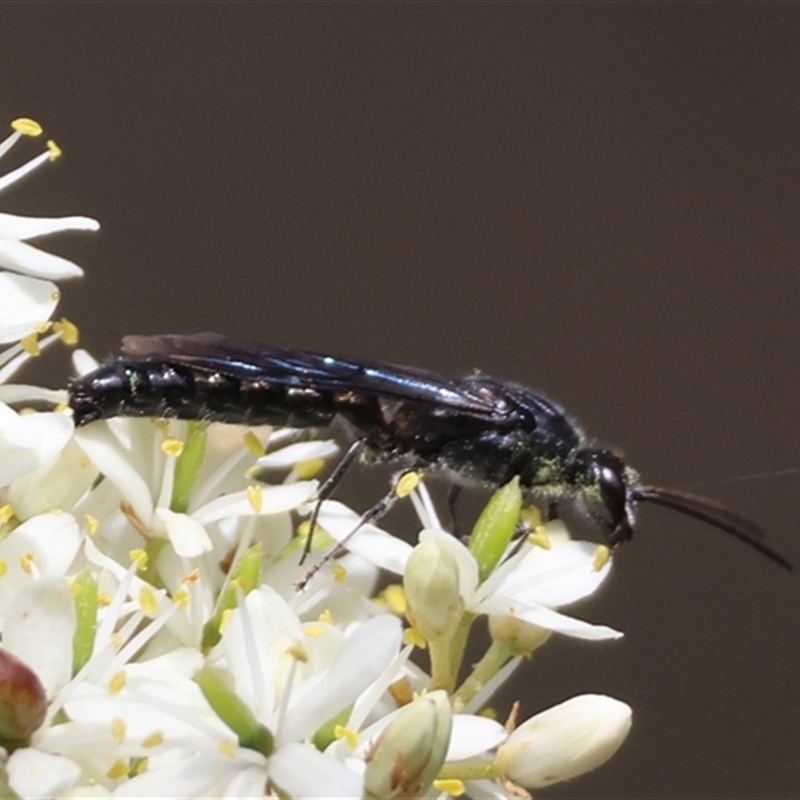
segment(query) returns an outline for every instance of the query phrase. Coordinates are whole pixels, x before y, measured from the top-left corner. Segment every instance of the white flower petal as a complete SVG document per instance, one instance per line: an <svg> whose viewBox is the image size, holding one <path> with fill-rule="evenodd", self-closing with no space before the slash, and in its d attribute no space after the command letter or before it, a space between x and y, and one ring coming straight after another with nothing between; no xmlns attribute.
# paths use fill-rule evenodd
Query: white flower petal
<svg viewBox="0 0 800 800"><path fill-rule="evenodd" d="M350 705L373 681L377 680L398 652L401 644L401 627L398 619L387 614L372 619L359 626L347 636L333 665L327 670L307 680L293 691L289 709L277 734L278 741L285 742L302 740L344 708Z"/></svg>
<svg viewBox="0 0 800 800"><path fill-rule="evenodd" d="M292 510L308 500L314 494L318 485L318 481L303 481L290 485L268 486L260 487L260 509L255 510L246 491L235 492L218 498L206 504L192 513L192 517L203 526L233 516L266 515L282 513Z"/></svg>
<svg viewBox="0 0 800 800"><path fill-rule="evenodd" d="M30 276L60 280L83 276L83 270L76 264L64 258L45 252L25 243L9 239L0 239L0 266Z"/></svg>
<svg viewBox="0 0 800 800"><path fill-rule="evenodd" d="M58 287L52 282L0 271L0 343L7 343L19 340L33 332L41 325L49 320L57 305L60 298Z"/></svg>
<svg viewBox="0 0 800 800"><path fill-rule="evenodd" d="M363 779L340 762L321 753L310 746L297 743L290 743L280 748L269 760L269 772L271 780L288 796L300 800L332 800L336 798L350 800L363 796Z"/></svg>
<svg viewBox="0 0 800 800"><path fill-rule="evenodd" d="M177 513L165 508L158 508L155 513L158 518L163 521L167 535L177 555L189 558L198 556L211 550L213 545L204 527L197 522L189 515L182 513Z"/></svg>
<svg viewBox="0 0 800 800"><path fill-rule="evenodd" d="M453 716L453 724L450 741L445 761L456 761L475 757L495 748L507 739L508 733L503 725L489 718L466 714L458 714Z"/></svg>
<svg viewBox="0 0 800 800"><path fill-rule="evenodd" d="M481 603L479 607L480 612L502 616L512 616L545 629L582 639L595 641L620 638L623 634L608 626L591 624L571 617L543 606L528 605L514 601L510 601L502 597L491 597Z"/></svg>
<svg viewBox="0 0 800 800"><path fill-rule="evenodd" d="M18 797L32 800L59 797L72 788L81 776L81 768L74 762L69 759L30 748L24 748L15 751L10 757L6 768L10 785Z"/></svg>
<svg viewBox="0 0 800 800"><path fill-rule="evenodd" d="M71 675L74 631L76 622L73 598L65 579L44 578L29 582L16 595L7 609L3 632L3 646L29 666L36 674L50 697L69 682Z"/></svg>
<svg viewBox="0 0 800 800"><path fill-rule="evenodd" d="M290 467L300 462L313 458L327 458L338 453L339 448L334 440L311 440L291 444L258 458L256 464L259 468L278 469Z"/></svg>
<svg viewBox="0 0 800 800"><path fill-rule="evenodd" d="M55 218L26 217L4 213L0 213L0 238L24 240L68 230L85 230L96 231L100 229L99 221L83 216L71 216Z"/></svg>
<svg viewBox="0 0 800 800"><path fill-rule="evenodd" d="M66 444L72 435L73 427L71 419L65 414L50 412L27 414L19 414L4 403L0 403L0 485L5 485L27 473L51 463Z"/></svg>

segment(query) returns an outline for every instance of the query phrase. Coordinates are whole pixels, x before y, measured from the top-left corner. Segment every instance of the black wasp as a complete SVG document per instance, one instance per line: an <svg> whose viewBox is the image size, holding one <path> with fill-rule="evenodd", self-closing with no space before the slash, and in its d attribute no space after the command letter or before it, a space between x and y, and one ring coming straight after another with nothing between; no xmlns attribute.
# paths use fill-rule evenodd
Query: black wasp
<svg viewBox="0 0 800 800"><path fill-rule="evenodd" d="M328 498L348 468L359 456L372 461L402 464L405 469L447 471L494 488L518 476L523 487L552 505L571 495L581 500L611 547L630 539L637 503L649 502L665 506L724 530L791 571L791 563L763 543L759 527L707 499L675 490L643 485L637 473L612 451L591 446L581 430L558 405L526 387L477 374L455 382L419 369L344 359L303 351L269 348L208 333L193 335L127 336L123 341L123 354L70 384L69 391L76 426L115 416L183 418L242 424L324 428L340 416L354 433L353 443L320 490L319 499ZM390 506L392 493L364 516L373 521Z"/></svg>

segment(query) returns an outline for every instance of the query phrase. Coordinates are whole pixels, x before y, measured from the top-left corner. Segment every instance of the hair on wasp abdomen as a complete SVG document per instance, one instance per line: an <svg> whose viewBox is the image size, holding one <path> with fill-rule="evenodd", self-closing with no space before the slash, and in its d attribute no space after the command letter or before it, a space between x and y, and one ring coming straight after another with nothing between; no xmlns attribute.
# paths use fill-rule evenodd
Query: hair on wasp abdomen
<svg viewBox="0 0 800 800"><path fill-rule="evenodd" d="M279 427L325 427L340 417L351 431L354 440L319 492L320 501L330 496L350 465L364 452L377 460L415 470L443 470L495 488L517 476L525 490L551 501L577 496L612 547L631 538L637 504L644 502L665 506L727 532L786 569L793 568L785 558L764 544L761 528L711 500L685 492L641 484L637 473L611 450L594 447L561 407L539 393L518 384L477 375L455 381L418 369L235 341L210 333L191 335L129 336L123 340L123 354L69 384L70 401L76 426L117 416L182 418ZM391 503L391 492L363 518L376 520Z"/></svg>

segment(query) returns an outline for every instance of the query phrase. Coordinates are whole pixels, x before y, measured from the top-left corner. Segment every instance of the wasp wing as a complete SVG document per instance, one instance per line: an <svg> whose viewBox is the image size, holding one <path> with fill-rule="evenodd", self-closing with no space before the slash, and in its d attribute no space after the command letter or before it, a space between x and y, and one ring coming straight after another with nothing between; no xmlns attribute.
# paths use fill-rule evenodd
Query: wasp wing
<svg viewBox="0 0 800 800"><path fill-rule="evenodd" d="M464 386L431 372L408 367L347 359L306 351L265 347L256 343L233 340L214 333L202 333L193 335L125 336L122 351L129 356L150 360L164 360L184 363L195 369L228 375L243 379L262 379L281 386L372 396L402 402L411 402L443 411L451 411L492 422L505 416L491 398L470 390Z"/></svg>

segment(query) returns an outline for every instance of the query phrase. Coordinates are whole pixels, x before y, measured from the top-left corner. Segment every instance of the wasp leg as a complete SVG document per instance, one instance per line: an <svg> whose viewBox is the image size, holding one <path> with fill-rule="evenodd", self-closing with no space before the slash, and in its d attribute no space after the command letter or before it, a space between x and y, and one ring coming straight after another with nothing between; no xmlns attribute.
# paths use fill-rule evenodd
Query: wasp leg
<svg viewBox="0 0 800 800"><path fill-rule="evenodd" d="M394 475L392 479L390 491L379 501L363 514L356 526L350 531L318 561L314 564L297 584L295 588L299 591L303 591L313 576L325 565L345 550L346 543L365 525L370 524L378 520L388 512L398 499L408 496L420 481L420 472L413 470L405 470ZM347 458L350 454L350 449L344 457Z"/></svg>
<svg viewBox="0 0 800 800"><path fill-rule="evenodd" d="M455 537L460 539L459 532L459 528L456 511L456 505L461 492L461 486L457 483L451 483L447 495L447 503L450 519L452 533Z"/></svg>
<svg viewBox="0 0 800 800"><path fill-rule="evenodd" d="M300 563L302 565L310 553L313 542L314 532L322 502L330 497L341 482L347 471L361 453L366 443L366 438L360 438L351 443L344 455L337 464L330 475L324 482L317 492L316 499L310 520L309 533L301 556Z"/></svg>

